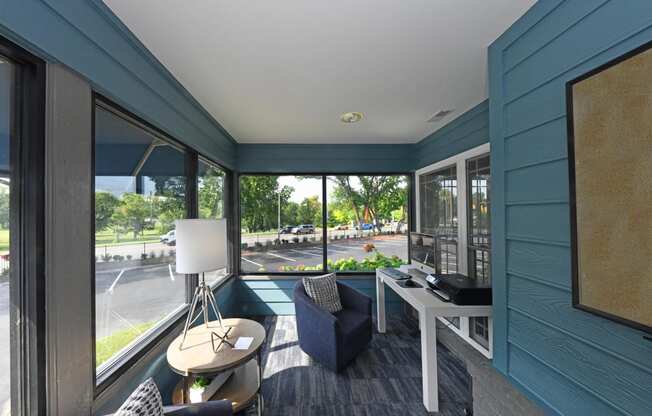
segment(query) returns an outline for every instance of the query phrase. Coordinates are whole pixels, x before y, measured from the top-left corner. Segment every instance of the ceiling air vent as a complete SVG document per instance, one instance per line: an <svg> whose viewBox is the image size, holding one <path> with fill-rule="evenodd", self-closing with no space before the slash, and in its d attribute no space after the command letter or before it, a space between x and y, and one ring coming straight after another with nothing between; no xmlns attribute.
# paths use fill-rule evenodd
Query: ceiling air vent
<svg viewBox="0 0 652 416"><path fill-rule="evenodd" d="M429 119L428 118L427 122L431 123L440 121L442 119L453 111L454 110L441 110L436 113Z"/></svg>

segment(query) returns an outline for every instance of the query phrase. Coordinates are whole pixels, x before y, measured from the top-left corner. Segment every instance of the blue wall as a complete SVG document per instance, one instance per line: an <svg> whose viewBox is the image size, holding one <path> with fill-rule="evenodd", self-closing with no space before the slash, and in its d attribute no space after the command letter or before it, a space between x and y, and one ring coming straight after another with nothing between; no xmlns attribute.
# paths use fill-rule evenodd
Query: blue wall
<svg viewBox="0 0 652 416"><path fill-rule="evenodd" d="M274 280L236 280L235 292L230 313L237 316L244 315L291 315L295 314L292 298L296 280L282 279ZM374 277L352 279L338 278L339 281L357 289L371 297L373 302L373 313L376 313L376 290ZM386 307L389 311L398 312L401 308L401 300L391 289L387 288L386 293Z"/></svg>
<svg viewBox="0 0 652 416"><path fill-rule="evenodd" d="M652 39L652 0L595 0L569 1L550 0L539 2L490 47L490 107L493 191L492 200L494 312L494 365L553 413L573 415L652 415L652 343L643 340L642 333L572 308L571 299L570 239L566 142L565 83L570 80Z"/></svg>
<svg viewBox="0 0 652 416"><path fill-rule="evenodd" d="M481 145L489 141L489 108L488 101L484 101L470 110L463 114L435 132L414 145L411 152L414 154L414 168L418 169Z"/></svg>
<svg viewBox="0 0 652 416"><path fill-rule="evenodd" d="M0 35L10 39L50 62L59 62L75 70L90 81L94 89L181 141L192 146L205 155L231 168L235 167L236 149L235 142L221 127L123 25L100 0L3 0L0 4Z"/></svg>
<svg viewBox="0 0 652 416"><path fill-rule="evenodd" d="M360 145L324 144L319 145L267 144L239 144L238 149L238 169L243 172L308 173L400 173L413 171L414 161L412 145L407 144L403 145L383 144Z"/></svg>

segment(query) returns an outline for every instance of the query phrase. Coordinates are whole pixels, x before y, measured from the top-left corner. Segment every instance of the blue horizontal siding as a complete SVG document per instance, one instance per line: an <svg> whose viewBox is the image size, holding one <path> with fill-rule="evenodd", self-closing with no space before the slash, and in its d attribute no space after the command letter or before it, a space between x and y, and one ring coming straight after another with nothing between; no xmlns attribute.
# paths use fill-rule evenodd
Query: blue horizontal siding
<svg viewBox="0 0 652 416"><path fill-rule="evenodd" d="M489 141L489 120L488 101L484 101L414 145L413 153L415 154L415 170L481 145Z"/></svg>
<svg viewBox="0 0 652 416"><path fill-rule="evenodd" d="M645 0L597 0L577 1L548 0L538 2L490 47L490 122L492 157L492 204L494 311L494 365L552 414L583 415L652 415L652 344L643 341L641 332L572 308L571 298L571 267L566 120L566 82L652 39L652 2Z"/></svg>

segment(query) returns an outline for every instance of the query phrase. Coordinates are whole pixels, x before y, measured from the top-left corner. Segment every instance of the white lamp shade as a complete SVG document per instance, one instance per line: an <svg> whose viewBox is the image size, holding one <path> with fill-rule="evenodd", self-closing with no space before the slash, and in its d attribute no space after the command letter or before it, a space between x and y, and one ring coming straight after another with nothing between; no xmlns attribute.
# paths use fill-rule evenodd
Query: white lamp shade
<svg viewBox="0 0 652 416"><path fill-rule="evenodd" d="M192 274L213 271L227 266L227 243L226 220L202 219L185 219L175 221L176 227L175 231L176 241L176 269L177 273Z"/></svg>

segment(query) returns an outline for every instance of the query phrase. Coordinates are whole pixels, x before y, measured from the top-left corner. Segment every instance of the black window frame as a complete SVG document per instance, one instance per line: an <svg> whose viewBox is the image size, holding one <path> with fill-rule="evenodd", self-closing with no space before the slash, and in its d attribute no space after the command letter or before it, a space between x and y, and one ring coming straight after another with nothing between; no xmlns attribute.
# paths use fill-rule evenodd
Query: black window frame
<svg viewBox="0 0 652 416"><path fill-rule="evenodd" d="M407 264L411 264L410 242L410 235L415 225L414 220L415 177L414 172L349 172L345 171L333 172L277 172L242 171L234 175L235 189L235 211L235 242L234 247L235 253L233 266L234 274L240 278L251 276L255 278L262 276L271 276L279 278L294 278L298 276L312 276L330 273L327 266L328 256L327 247L328 231L327 227L322 227L322 257L323 267L321 271L297 271L285 272L271 271L242 273L241 266L242 249L241 244L241 232L242 228L241 213L240 177L245 176L300 176L319 177L322 181L322 224L327 224L328 201L327 194L327 176L402 176L406 178L408 203L407 210L408 214L407 233ZM358 271L333 271L337 276L350 277L369 275L374 272Z"/></svg>
<svg viewBox="0 0 652 416"><path fill-rule="evenodd" d="M46 362L45 229L45 125L46 65L44 61L12 42L0 36L0 56L11 61L15 69L14 88L11 107L13 111L10 129L10 242L12 261L10 269L10 351L11 415L46 414L47 404Z"/></svg>
<svg viewBox="0 0 652 416"><path fill-rule="evenodd" d="M198 218L198 164L200 158L225 172L224 216L227 220L227 247L232 254L234 241L232 221L228 216L233 202L231 188L226 186L234 176L233 171L167 133L126 109L101 93L93 90L91 103L92 109L92 178L91 207L91 252L95 253L95 145L96 141L95 110L98 106L131 123L182 151L186 157L184 165L186 184L185 200L186 210L186 218ZM186 294L185 303L169 314L169 318L158 323L151 332L130 348L121 352L119 356L98 374L96 364L96 316L95 293L95 262L93 259L91 268L92 304L92 347L94 398L99 396L120 378L130 368L143 358L150 348L168 336L184 322L195 289L199 280L197 274L187 275L185 289ZM234 277L233 257L229 255L228 275L211 286L213 291L217 291Z"/></svg>

